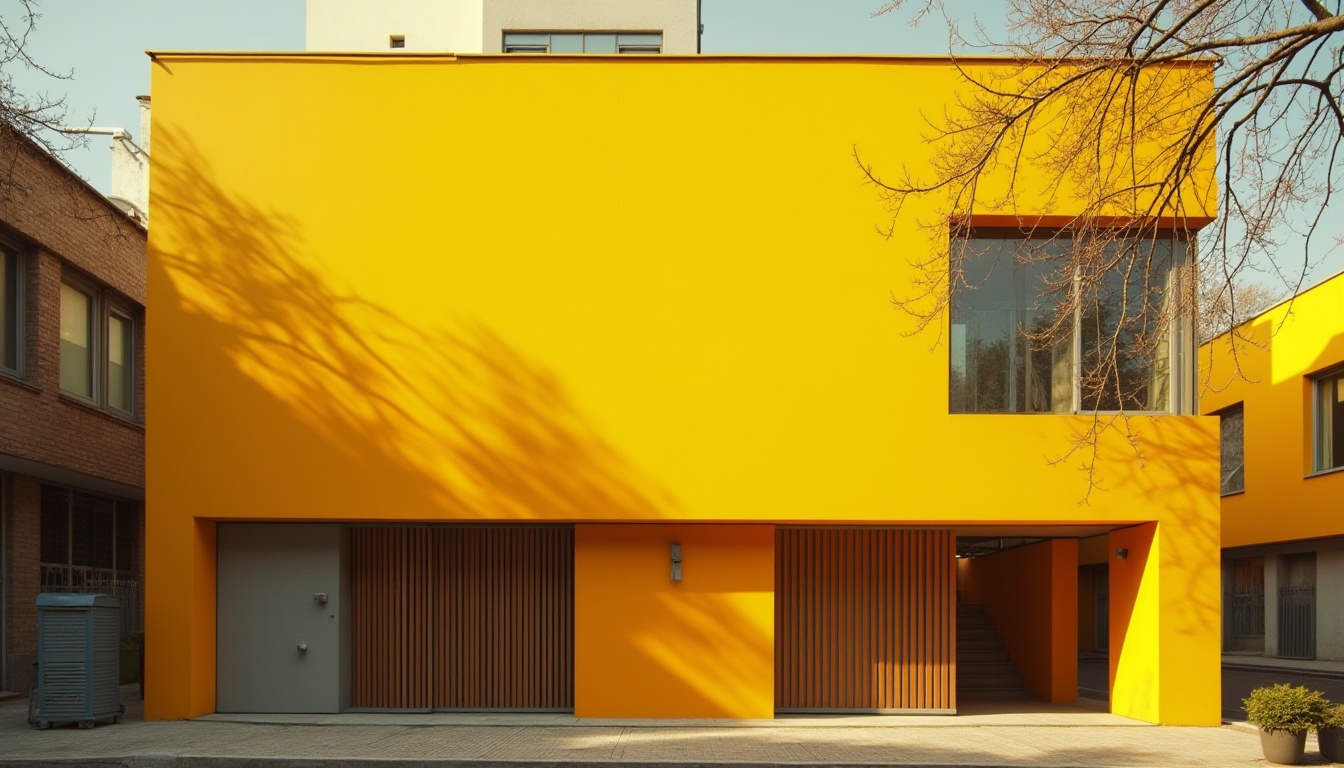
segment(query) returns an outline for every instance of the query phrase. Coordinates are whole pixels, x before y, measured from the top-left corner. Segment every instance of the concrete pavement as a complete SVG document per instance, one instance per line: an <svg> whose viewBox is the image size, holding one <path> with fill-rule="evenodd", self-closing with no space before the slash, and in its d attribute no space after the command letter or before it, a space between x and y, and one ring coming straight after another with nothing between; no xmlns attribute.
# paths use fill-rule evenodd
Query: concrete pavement
<svg viewBox="0 0 1344 768"><path fill-rule="evenodd" d="M563 715L384 714L211 716L191 721L144 722L132 686L122 693L128 710L122 724L102 724L87 732L71 726L36 732L26 725L26 705L21 699L0 703L0 766L92 765L155 768L250 768L257 766L324 768L515 768L526 764L570 768L730 766L838 765L849 766L1145 766L1217 768L1263 765L1257 735L1231 727L1156 727L1089 708L1014 702L967 705L956 717L801 717L762 721L585 720ZM1307 764L1323 764L1312 743Z"/></svg>

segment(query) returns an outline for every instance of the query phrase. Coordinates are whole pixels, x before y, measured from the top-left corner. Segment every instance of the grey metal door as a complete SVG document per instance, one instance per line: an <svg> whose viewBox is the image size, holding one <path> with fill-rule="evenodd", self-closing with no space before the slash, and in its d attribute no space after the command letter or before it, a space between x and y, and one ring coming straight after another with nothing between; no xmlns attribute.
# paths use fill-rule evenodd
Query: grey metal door
<svg viewBox="0 0 1344 768"><path fill-rule="evenodd" d="M1315 604L1315 554L1293 555L1285 558L1284 578L1278 591L1279 636L1278 655L1283 658L1314 659L1316 655L1315 643L1316 627Z"/></svg>
<svg viewBox="0 0 1344 768"><path fill-rule="evenodd" d="M220 524L217 530L217 708L218 712L335 713L348 704L348 643L344 642L346 622L342 596L344 533L338 526L321 524Z"/></svg>

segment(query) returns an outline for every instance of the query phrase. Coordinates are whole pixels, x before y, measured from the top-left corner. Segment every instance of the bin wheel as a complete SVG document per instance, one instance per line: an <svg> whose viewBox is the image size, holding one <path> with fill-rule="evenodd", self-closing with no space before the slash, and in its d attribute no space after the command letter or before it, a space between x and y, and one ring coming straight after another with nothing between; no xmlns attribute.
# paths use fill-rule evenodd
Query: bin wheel
<svg viewBox="0 0 1344 768"><path fill-rule="evenodd" d="M121 721L121 716L119 715L115 715L117 716L113 716L112 721L113 724L119 724Z"/></svg>
<svg viewBox="0 0 1344 768"><path fill-rule="evenodd" d="M52 724L51 721L44 721L38 721L34 726L39 730L45 730L51 728Z"/></svg>
<svg viewBox="0 0 1344 768"><path fill-rule="evenodd" d="M86 720L82 720L78 721L78 728L85 730L92 729L95 725L95 721L90 719Z"/></svg>

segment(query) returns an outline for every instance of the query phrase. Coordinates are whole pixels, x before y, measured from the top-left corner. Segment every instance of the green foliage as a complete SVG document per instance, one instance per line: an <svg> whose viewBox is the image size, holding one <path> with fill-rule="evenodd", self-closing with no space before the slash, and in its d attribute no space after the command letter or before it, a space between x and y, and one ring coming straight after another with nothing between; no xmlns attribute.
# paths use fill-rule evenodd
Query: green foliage
<svg viewBox="0 0 1344 768"><path fill-rule="evenodd" d="M143 644L143 633L134 633L121 638L120 646L124 650L131 650L140 648Z"/></svg>
<svg viewBox="0 0 1344 768"><path fill-rule="evenodd" d="M1243 702L1248 721L1266 731L1306 731L1325 722L1331 704L1320 691L1309 690L1303 686L1290 686L1284 682L1270 687L1256 688Z"/></svg>
<svg viewBox="0 0 1344 768"><path fill-rule="evenodd" d="M1321 725L1327 727L1344 728L1344 704L1340 704L1328 707Z"/></svg>

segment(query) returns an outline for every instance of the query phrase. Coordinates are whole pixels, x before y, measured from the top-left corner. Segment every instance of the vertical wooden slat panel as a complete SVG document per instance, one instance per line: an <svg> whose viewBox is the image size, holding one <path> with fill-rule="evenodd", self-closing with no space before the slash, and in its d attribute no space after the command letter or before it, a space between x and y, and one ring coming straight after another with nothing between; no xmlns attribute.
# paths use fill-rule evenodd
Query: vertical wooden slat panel
<svg viewBox="0 0 1344 768"><path fill-rule="evenodd" d="M438 528L358 528L351 531L352 705L362 708L523 709L573 709L573 527L564 526L449 526Z"/></svg>
<svg viewBox="0 0 1344 768"><path fill-rule="evenodd" d="M779 529L776 536L776 707L782 710L933 710L955 708L954 608L955 592L954 535L948 530L906 531L887 529Z"/></svg>

